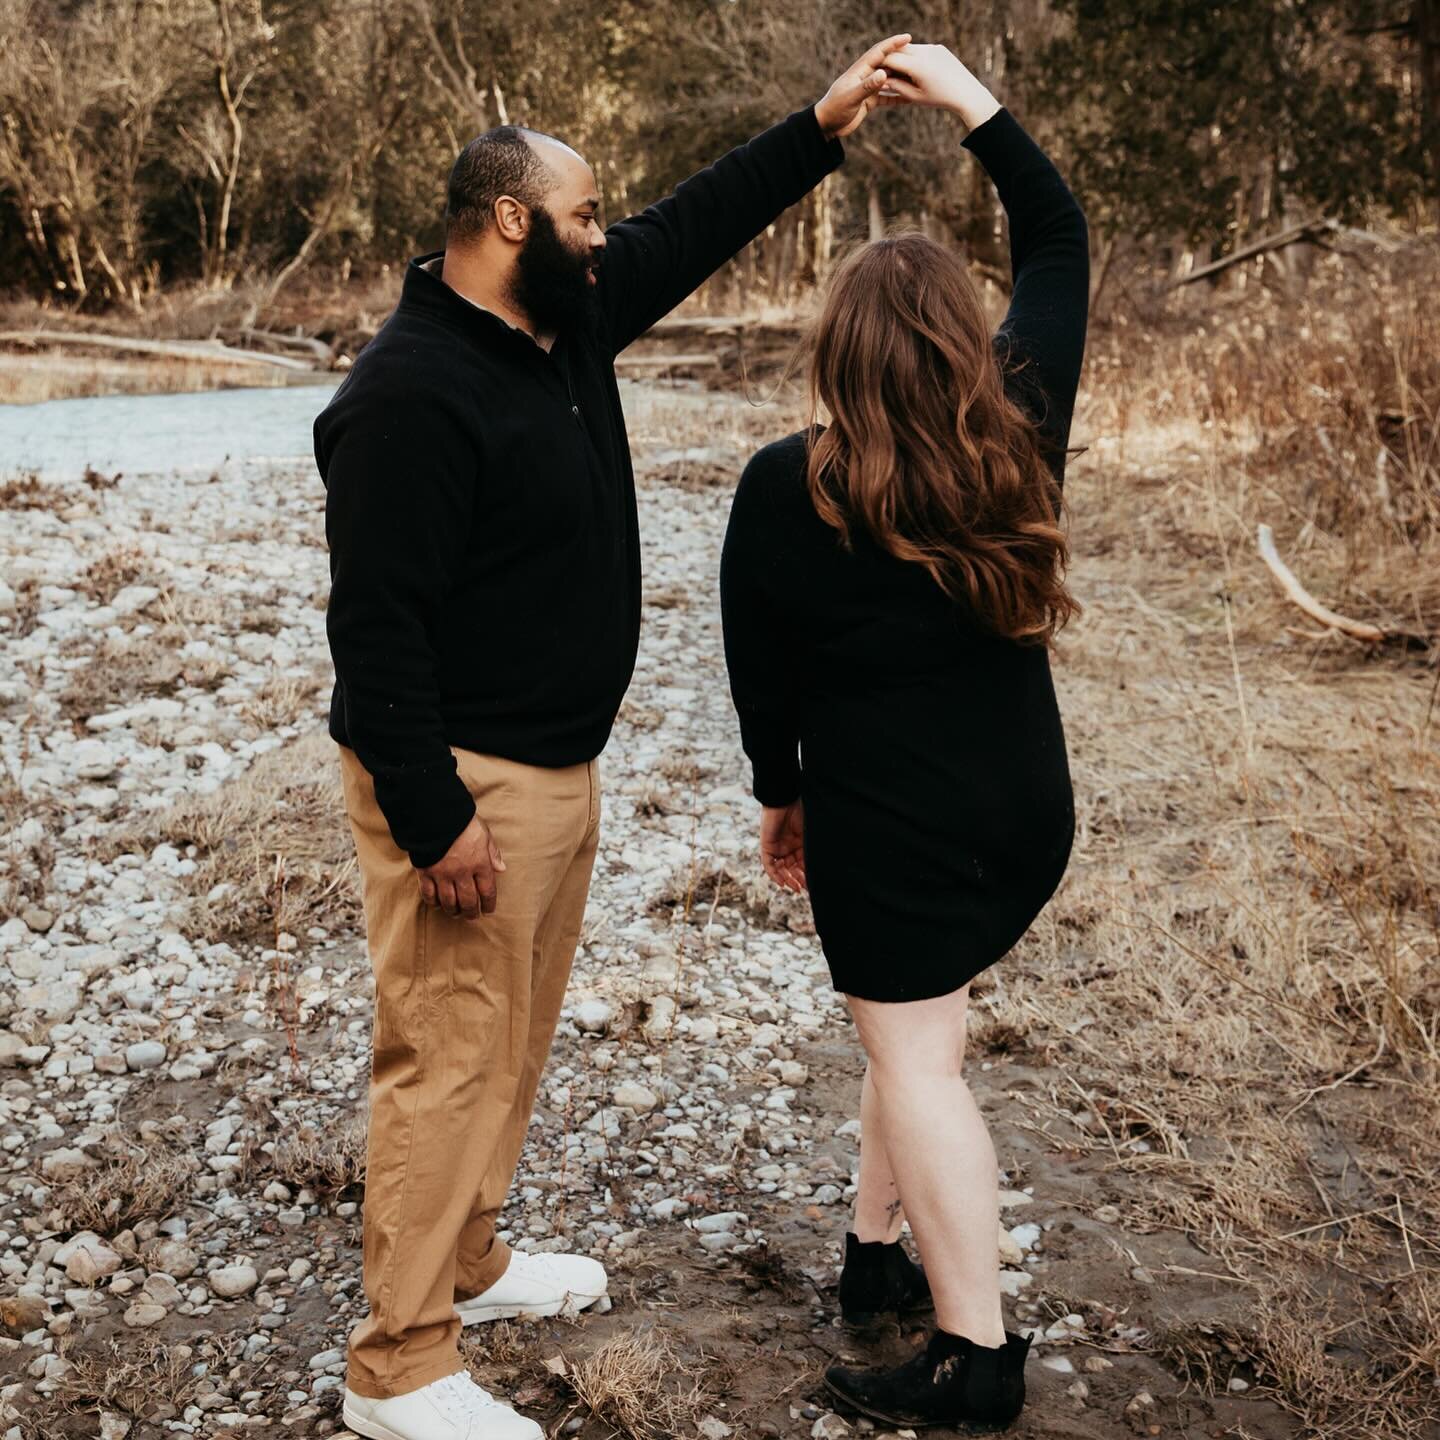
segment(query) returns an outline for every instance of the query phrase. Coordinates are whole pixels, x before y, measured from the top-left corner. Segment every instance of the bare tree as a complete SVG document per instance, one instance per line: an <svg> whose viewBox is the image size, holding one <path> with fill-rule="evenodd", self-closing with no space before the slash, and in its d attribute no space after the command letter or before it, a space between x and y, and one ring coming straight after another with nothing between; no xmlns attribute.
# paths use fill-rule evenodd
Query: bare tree
<svg viewBox="0 0 1440 1440"><path fill-rule="evenodd" d="M199 116L178 122L177 131L193 155L192 192L204 282L214 288L226 287L233 278L230 233L245 140L247 92L271 61L274 30L265 20L261 0L201 0L197 22L200 36L194 44L209 66L214 100Z"/></svg>
<svg viewBox="0 0 1440 1440"><path fill-rule="evenodd" d="M168 31L165 6L136 7L121 0L98 0L64 26L56 25L47 7L7 0L0 4L0 185L12 192L34 263L52 290L80 304L93 295L137 309L157 276L146 255L141 177L166 81L163 64L157 63Z"/></svg>

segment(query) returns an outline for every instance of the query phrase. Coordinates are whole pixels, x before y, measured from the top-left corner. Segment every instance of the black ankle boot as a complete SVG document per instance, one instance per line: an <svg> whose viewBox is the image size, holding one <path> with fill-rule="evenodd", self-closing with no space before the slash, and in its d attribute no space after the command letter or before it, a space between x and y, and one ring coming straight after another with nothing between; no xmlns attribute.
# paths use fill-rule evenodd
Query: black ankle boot
<svg viewBox="0 0 1440 1440"><path fill-rule="evenodd" d="M1025 1396L1023 1368L1031 1340L1007 1331L1005 1345L993 1348L978 1346L966 1338L936 1330L924 1351L906 1364L887 1370L854 1370L832 1365L823 1378L831 1393L865 1415L898 1427L965 1426L972 1430L996 1430L1008 1426L1022 1411Z"/></svg>
<svg viewBox="0 0 1440 1440"><path fill-rule="evenodd" d="M839 1283L839 1299L842 1317L847 1325L866 1327L886 1316L925 1313L933 1308L929 1285L922 1267L910 1259L900 1242L861 1242L852 1230L846 1234L845 1256Z"/></svg>

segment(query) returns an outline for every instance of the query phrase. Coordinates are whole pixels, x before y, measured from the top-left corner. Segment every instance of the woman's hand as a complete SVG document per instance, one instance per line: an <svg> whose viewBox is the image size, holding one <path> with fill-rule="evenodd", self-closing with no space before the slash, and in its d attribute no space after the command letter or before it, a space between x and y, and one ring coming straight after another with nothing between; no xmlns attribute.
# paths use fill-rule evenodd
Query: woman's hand
<svg viewBox="0 0 1440 1440"><path fill-rule="evenodd" d="M802 803L799 799L784 807L762 807L760 846L762 863L766 873L776 885L799 893L807 888L803 844L804 827Z"/></svg>
<svg viewBox="0 0 1440 1440"><path fill-rule="evenodd" d="M1000 108L999 102L960 60L944 45L912 43L887 55L885 62L888 79L881 96L882 103L906 103L952 110L971 130L988 119Z"/></svg>

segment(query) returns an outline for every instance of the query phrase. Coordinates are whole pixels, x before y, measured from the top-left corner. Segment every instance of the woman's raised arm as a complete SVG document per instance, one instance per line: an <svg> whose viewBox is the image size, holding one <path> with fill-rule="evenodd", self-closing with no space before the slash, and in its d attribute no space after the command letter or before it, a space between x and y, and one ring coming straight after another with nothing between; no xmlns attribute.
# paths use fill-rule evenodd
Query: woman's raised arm
<svg viewBox="0 0 1440 1440"><path fill-rule="evenodd" d="M965 123L969 132L962 144L980 160L994 184L1009 219L1013 288L1009 308L996 336L1002 354L1026 362L1013 381L1013 393L1038 419L1058 482L1063 478L1063 464L1083 358L1089 304L1089 251L1087 227L1082 209L1052 162L1018 122L950 51L944 47L910 45L888 57L889 89L906 102L948 109Z"/></svg>

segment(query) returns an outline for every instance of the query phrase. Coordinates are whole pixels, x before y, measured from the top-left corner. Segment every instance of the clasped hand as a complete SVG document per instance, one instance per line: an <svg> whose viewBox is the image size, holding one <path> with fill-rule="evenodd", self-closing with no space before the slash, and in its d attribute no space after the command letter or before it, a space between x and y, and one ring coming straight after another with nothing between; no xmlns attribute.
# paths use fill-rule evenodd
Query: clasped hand
<svg viewBox="0 0 1440 1440"><path fill-rule="evenodd" d="M814 110L826 137L842 139L855 131L872 110L910 104L953 110L973 129L999 106L973 73L944 45L912 43L910 34L894 35L872 47L834 81Z"/></svg>

